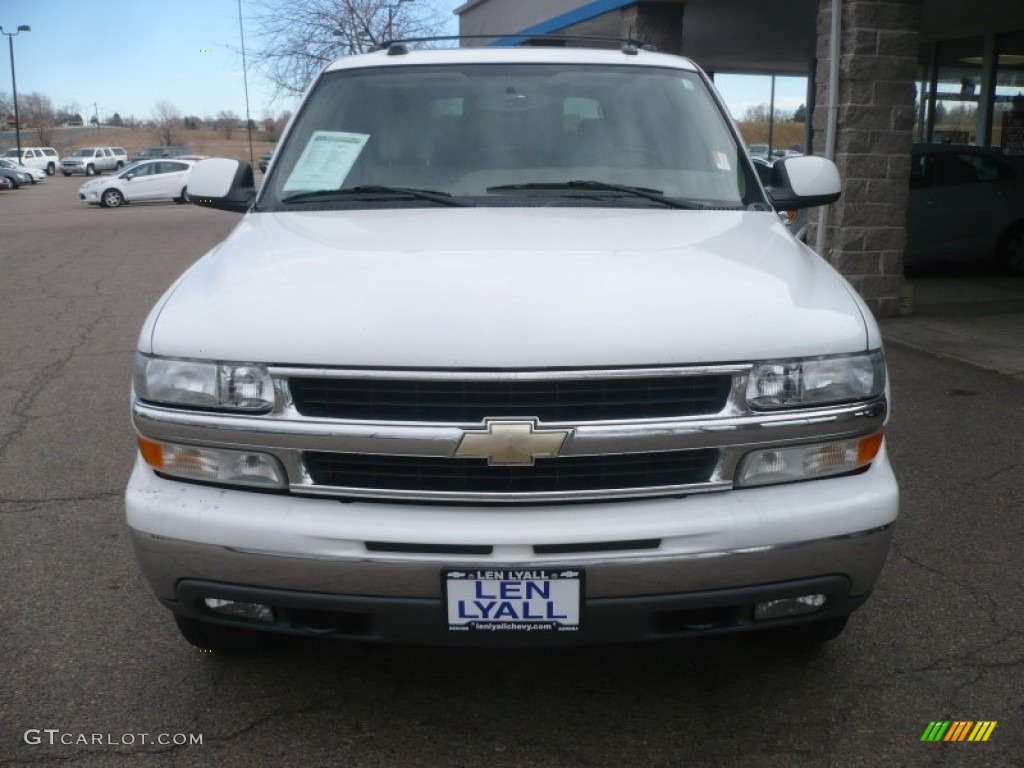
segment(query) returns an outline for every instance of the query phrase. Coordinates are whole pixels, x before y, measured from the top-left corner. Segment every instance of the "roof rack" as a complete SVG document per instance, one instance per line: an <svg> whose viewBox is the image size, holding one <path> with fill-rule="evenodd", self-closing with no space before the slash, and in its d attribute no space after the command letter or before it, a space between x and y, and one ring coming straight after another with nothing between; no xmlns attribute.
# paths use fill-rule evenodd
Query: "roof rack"
<svg viewBox="0 0 1024 768"><path fill-rule="evenodd" d="M526 45L541 46L554 42L571 41L613 43L618 44L622 53L629 55L635 55L641 50L652 52L657 51L654 45L629 37L617 37L609 36L520 33L497 33L493 34L452 35L402 38L382 41L376 50L386 50L389 56L404 55L408 53L407 43L473 40L503 40L509 38L521 39Z"/></svg>

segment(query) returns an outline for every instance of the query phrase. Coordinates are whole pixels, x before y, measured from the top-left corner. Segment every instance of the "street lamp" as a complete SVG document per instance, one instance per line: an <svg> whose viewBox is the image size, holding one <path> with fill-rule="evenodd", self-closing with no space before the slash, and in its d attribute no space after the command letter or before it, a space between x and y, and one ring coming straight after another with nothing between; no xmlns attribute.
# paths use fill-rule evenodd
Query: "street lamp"
<svg viewBox="0 0 1024 768"><path fill-rule="evenodd" d="M0 32L8 37L9 42L12 82L13 101L15 121L16 137L16 142L18 153L18 162L22 161L20 137L20 119L18 109L14 58L13 47L13 37L17 36L20 32L31 32L31 27L27 25L19 25L16 31L12 33L4 31L2 26L0 26Z"/></svg>

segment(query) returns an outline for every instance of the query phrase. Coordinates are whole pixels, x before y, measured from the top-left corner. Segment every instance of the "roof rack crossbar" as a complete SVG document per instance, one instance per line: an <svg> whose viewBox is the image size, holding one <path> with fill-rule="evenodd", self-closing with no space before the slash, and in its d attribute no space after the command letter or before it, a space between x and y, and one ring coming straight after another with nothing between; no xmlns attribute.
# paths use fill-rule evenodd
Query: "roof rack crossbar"
<svg viewBox="0 0 1024 768"><path fill-rule="evenodd" d="M520 33L506 33L413 37L389 39L383 41L377 46L377 50L387 50L390 55L402 55L408 52L406 43L417 43L470 40L499 40L514 38L526 41L572 41L614 43L619 45L624 53L635 54L640 50L655 51L655 46L632 37L622 37L590 35Z"/></svg>

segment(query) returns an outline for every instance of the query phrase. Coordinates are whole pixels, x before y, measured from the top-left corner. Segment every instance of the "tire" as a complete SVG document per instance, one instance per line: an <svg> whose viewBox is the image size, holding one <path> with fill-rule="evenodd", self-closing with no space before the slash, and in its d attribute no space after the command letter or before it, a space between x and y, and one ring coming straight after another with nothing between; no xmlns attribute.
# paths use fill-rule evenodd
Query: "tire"
<svg viewBox="0 0 1024 768"><path fill-rule="evenodd" d="M86 176L93 176L97 173L94 165L90 164L86 166L85 173Z"/></svg>
<svg viewBox="0 0 1024 768"><path fill-rule="evenodd" d="M124 167L124 163L122 161L118 161L116 165L116 169L114 170L120 170Z"/></svg>
<svg viewBox="0 0 1024 768"><path fill-rule="evenodd" d="M996 257L999 267L1007 274L1018 276L1024 276L1024 223L1018 223L1010 228L1001 238L997 248Z"/></svg>
<svg viewBox="0 0 1024 768"><path fill-rule="evenodd" d="M273 638L262 632L225 626L201 621L186 617L175 615L175 621L182 637L192 645L204 651L228 654L241 654L258 652L269 647Z"/></svg>
<svg viewBox="0 0 1024 768"><path fill-rule="evenodd" d="M123 194L119 190L112 188L103 191L100 197L100 205L103 207L114 208L119 207L125 202Z"/></svg>
<svg viewBox="0 0 1024 768"><path fill-rule="evenodd" d="M56 168L52 162L47 165L45 170L47 175L51 176L55 175Z"/></svg>
<svg viewBox="0 0 1024 768"><path fill-rule="evenodd" d="M187 189L183 186L180 196L173 198L174 203L182 204L190 202L190 200L187 193Z"/></svg>

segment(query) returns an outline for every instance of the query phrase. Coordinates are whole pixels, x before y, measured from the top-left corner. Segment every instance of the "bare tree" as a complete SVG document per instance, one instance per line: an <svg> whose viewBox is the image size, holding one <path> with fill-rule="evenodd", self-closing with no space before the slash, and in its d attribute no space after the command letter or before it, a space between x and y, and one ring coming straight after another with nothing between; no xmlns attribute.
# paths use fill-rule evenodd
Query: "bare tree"
<svg viewBox="0 0 1024 768"><path fill-rule="evenodd" d="M262 126L264 134L263 138L268 141L277 142L280 138L292 115L290 111L284 111L275 117L271 114L266 115L262 121Z"/></svg>
<svg viewBox="0 0 1024 768"><path fill-rule="evenodd" d="M282 93L300 94L327 63L343 55L366 52L378 47L389 38L429 36L438 34L444 24L444 17L431 0L260 0L256 20L259 28L252 51L247 52L254 66Z"/></svg>
<svg viewBox="0 0 1024 768"><path fill-rule="evenodd" d="M181 125L181 113L174 105L166 101L160 101L154 106L153 119L158 139L165 145L175 144L176 134Z"/></svg>
<svg viewBox="0 0 1024 768"><path fill-rule="evenodd" d="M240 119L237 114L230 110L221 110L218 114L216 120L217 127L223 132L225 139L231 139L234 132L238 125Z"/></svg>
<svg viewBox="0 0 1024 768"><path fill-rule="evenodd" d="M768 103L761 104L748 106L744 112L741 122L764 123L768 123L770 112ZM793 118L793 113L776 107L773 114L774 121L779 122L789 121Z"/></svg>
<svg viewBox="0 0 1024 768"><path fill-rule="evenodd" d="M18 112L19 119L23 128L35 129L40 145L45 146L52 144L53 131L56 124L56 114L50 98L37 92L31 92L19 99Z"/></svg>

